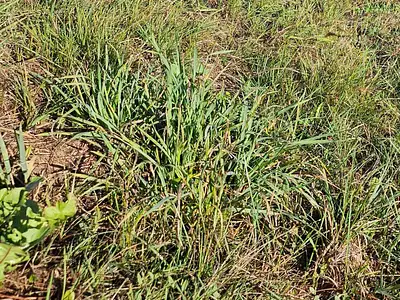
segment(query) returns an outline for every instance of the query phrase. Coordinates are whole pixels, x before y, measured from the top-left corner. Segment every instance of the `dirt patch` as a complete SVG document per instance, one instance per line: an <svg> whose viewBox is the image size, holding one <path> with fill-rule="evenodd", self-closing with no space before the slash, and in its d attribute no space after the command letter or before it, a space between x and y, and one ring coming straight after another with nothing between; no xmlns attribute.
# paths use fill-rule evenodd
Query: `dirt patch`
<svg viewBox="0 0 400 300"><path fill-rule="evenodd" d="M68 174L79 173L88 173L95 158L91 153L88 144L79 140L73 140L55 136L57 135L44 136L29 132L24 134L24 139L27 156L28 168L30 168L31 176L38 176L44 179L46 185L50 185L53 191L51 196L55 197L62 191L54 191L54 187L60 186ZM14 130L1 126L0 131L6 143L11 161L15 166L19 164L19 155L17 145L15 138Z"/></svg>
<svg viewBox="0 0 400 300"><path fill-rule="evenodd" d="M8 96L2 86L0 86L0 115L1 113L0 122L0 132L11 132L19 126L19 120L18 113L17 109L10 99L7 99Z"/></svg>

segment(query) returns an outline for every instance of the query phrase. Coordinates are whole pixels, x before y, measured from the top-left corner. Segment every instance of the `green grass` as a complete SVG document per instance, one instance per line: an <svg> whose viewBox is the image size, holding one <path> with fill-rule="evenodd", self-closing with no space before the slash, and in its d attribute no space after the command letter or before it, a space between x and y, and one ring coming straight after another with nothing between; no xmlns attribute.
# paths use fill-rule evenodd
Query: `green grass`
<svg viewBox="0 0 400 300"><path fill-rule="evenodd" d="M283 1L279 0L229 1L99 1L70 0L66 1L18 1L0 4L1 74L5 73L5 89L19 111L25 130L85 140L91 147L91 153L95 158L90 173L71 172L65 179L66 189L72 186L80 201L80 210L72 221L46 243L39 245L28 266L46 265L45 271L36 279L49 285L48 298L74 294L77 299L296 299L397 299L400 295L398 278L400 227L398 214L400 141L399 134L399 61L398 36L400 5L393 1ZM37 291L33 281L27 293Z"/></svg>

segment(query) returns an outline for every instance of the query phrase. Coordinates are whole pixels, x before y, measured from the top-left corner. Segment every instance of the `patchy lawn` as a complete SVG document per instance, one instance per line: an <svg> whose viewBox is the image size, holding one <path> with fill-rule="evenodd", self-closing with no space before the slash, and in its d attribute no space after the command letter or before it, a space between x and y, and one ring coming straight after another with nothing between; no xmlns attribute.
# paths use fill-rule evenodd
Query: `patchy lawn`
<svg viewBox="0 0 400 300"><path fill-rule="evenodd" d="M42 181L29 197L43 207L64 199L72 192L78 200L77 213L40 243L29 248L30 259L5 275L0 294L10 298L83 299L396 299L400 297L398 276L400 228L399 217L400 177L399 95L400 71L400 5L396 1L204 0L183 1L103 0L25 1L0 1L0 131L11 155L18 156L13 131L23 126L27 160Z"/></svg>

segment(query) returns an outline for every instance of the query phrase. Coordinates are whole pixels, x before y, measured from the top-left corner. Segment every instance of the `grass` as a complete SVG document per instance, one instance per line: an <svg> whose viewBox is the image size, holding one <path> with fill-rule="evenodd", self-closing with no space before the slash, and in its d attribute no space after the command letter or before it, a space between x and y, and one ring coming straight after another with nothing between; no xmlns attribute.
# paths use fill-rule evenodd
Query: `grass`
<svg viewBox="0 0 400 300"><path fill-rule="evenodd" d="M90 146L91 167L89 171L70 170L56 189L74 192L80 201L78 214L55 235L36 247L37 253L26 266L15 271L14 276L29 276L28 283L22 288L9 289L13 274L3 285L8 294L45 296L49 298L134 299L395 299L399 297L398 279L400 230L398 221L399 167L398 25L400 5L393 1L291 1L269 0L239 1L126 1L37 1L0 2L1 71L5 101L11 101L25 130L40 137L49 135L82 140ZM43 193L43 201L51 202L48 193Z"/></svg>

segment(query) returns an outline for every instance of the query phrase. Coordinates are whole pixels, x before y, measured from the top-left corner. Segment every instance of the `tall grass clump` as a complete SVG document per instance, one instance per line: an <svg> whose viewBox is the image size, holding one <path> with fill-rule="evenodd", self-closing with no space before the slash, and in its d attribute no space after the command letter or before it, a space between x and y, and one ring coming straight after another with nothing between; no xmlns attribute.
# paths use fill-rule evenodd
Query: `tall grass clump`
<svg viewBox="0 0 400 300"><path fill-rule="evenodd" d="M108 153L101 154L114 178L115 194L122 220L114 228L119 249L126 252L113 267L124 269L123 274L138 274L134 286L146 286L148 296L161 288L160 294L206 297L223 292L230 295L243 284L250 284L250 294L259 282L258 276L247 278L240 276L243 268L251 273L251 266L255 261L281 269L303 258L305 265L310 265L315 259L318 244L327 240L320 231L321 217L314 221L322 208L313 198L312 188L301 174L305 163L294 159L300 149L328 143L327 135L297 137L290 117L302 102L286 107L268 104L268 91L247 84L234 95L224 91L214 92L206 70L195 54L188 65L177 53L171 59L164 55L153 40L153 48L159 56L163 72L157 75L132 70L119 58L111 62L105 47L105 60L87 76L77 75L59 79L58 83L50 85L54 102L67 104L61 118L63 125L83 129L78 135L101 147ZM282 251L282 255L291 258L283 262L275 251ZM133 249L140 245L145 248L139 252ZM140 290L134 293L147 295Z"/></svg>
<svg viewBox="0 0 400 300"><path fill-rule="evenodd" d="M244 82L242 89L235 94L215 90L206 70L195 53L188 64L178 54L168 57L159 49L156 42L149 39L161 62L162 72L134 70L117 54L110 60L105 47L105 60L87 76L78 75L65 78L52 86L54 99L68 105L61 118L63 126L81 127L80 136L102 148L107 153L98 153L112 176L108 179L114 187L109 199L117 209L114 213L120 222L112 222L114 259L104 263L114 272L118 270L120 286L129 297L157 297L162 295L206 298L231 297L237 293L254 296L258 294L258 286L262 286L262 295L286 294L293 295L301 291L292 290L290 280L295 280L298 285L310 285L328 294L342 286L344 295L367 295L369 282L378 282L371 272L391 273L389 264L379 271L371 255L395 258L394 252L386 250L393 241L376 242L377 236L386 236L378 224L394 217L398 170L395 162L397 143L381 140L379 149L372 143L362 139L356 140L346 134L348 128L321 120L321 111L336 113L332 107L318 103L314 109L302 109L311 105L313 95L296 94L298 101L288 107L273 103L269 86L264 88L254 81ZM89 291L103 280L93 278L83 284L84 290ZM85 261L75 266L81 271L88 267ZM81 253L81 249L71 249L71 255ZM101 276L107 276L107 271L103 269Z"/></svg>

